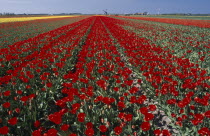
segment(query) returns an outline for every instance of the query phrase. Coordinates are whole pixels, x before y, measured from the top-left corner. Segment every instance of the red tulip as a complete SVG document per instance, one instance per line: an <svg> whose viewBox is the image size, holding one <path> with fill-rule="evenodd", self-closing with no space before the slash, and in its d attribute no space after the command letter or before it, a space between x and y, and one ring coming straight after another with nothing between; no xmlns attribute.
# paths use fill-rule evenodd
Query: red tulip
<svg viewBox="0 0 210 136"><path fill-rule="evenodd" d="M115 133L116 135L120 135L122 132L122 128L118 126L114 128Z"/></svg>
<svg viewBox="0 0 210 136"><path fill-rule="evenodd" d="M106 132L107 131L107 127L105 125L101 125L99 128L100 131L102 132Z"/></svg>
<svg viewBox="0 0 210 136"><path fill-rule="evenodd" d="M10 125L16 125L17 123L17 117L12 117L14 118L9 119L8 122Z"/></svg>
<svg viewBox="0 0 210 136"><path fill-rule="evenodd" d="M143 131L147 131L150 130L150 123L148 122L143 122L140 127Z"/></svg>

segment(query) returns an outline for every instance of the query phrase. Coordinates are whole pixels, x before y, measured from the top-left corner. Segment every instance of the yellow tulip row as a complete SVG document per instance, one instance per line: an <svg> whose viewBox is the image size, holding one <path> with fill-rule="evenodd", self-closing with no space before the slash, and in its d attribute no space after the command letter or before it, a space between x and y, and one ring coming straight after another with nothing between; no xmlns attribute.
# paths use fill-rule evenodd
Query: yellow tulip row
<svg viewBox="0 0 210 136"><path fill-rule="evenodd" d="M23 21L27 21L41 19L45 19L58 18L71 17L75 17L73 16L44 16L40 17L20 17L6 18L0 18L0 23L13 22Z"/></svg>

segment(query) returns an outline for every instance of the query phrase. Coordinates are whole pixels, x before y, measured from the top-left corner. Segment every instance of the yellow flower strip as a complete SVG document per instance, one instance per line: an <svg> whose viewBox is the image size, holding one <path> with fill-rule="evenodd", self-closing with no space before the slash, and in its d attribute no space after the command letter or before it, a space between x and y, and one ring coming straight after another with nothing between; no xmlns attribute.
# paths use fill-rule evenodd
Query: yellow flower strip
<svg viewBox="0 0 210 136"><path fill-rule="evenodd" d="M0 18L0 23L13 22L23 21L27 21L41 19L46 19L57 18L72 17L76 17L74 16L44 16L40 17L19 17L5 18Z"/></svg>

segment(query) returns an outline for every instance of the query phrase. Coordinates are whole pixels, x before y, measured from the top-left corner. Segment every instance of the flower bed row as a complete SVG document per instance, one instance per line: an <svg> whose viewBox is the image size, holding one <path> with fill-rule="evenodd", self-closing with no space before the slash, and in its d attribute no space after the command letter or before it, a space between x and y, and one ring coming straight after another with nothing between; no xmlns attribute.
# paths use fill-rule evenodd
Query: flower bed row
<svg viewBox="0 0 210 136"><path fill-rule="evenodd" d="M2 101L1 102L1 113L0 134L17 135L31 135L32 130L36 127L33 125L37 119L44 119L46 115L47 115L57 109L52 104L55 98L60 96L57 95L58 90L62 87L62 77L66 72L66 70L73 68L76 62L75 58L80 47L83 38L87 32L90 26L94 19L92 18L88 18L72 25L66 26L58 30L62 31L62 36L55 38L55 32L60 33L57 30L47 33L51 39L50 41L46 41L46 44L41 47L38 51L32 52L34 53L26 52L30 54L23 59L17 54L17 58L12 58L13 61L17 61L16 65L12 65L12 69L7 70L4 76L0 78L1 83L1 88L2 92L0 96ZM71 26L78 26L73 29L72 30ZM2 60L3 62L7 60Z"/></svg>
<svg viewBox="0 0 210 136"><path fill-rule="evenodd" d="M26 65L27 62L32 60L37 55L48 49L51 46L55 44L59 45L61 43L66 43L70 42L69 39L66 39L67 36L79 28L81 24L82 24L87 21L86 20L82 20L65 26L63 26L54 30L50 31L46 33L41 34L37 36L23 41L17 42L12 45L10 45L6 48L4 48L0 49L0 56L1 54L0 60L1 64L0 71L1 71L0 76L2 77L7 72L9 72L9 70L14 70L14 67L17 67L21 65Z"/></svg>
<svg viewBox="0 0 210 136"><path fill-rule="evenodd" d="M124 18L137 19L141 20L152 21L166 23L181 25L192 26L200 27L205 28L210 28L210 23L208 21L202 20L196 20L184 19L180 19L164 18L160 18L144 17L134 17L118 16Z"/></svg>
<svg viewBox="0 0 210 136"><path fill-rule="evenodd" d="M150 44L155 44L166 50L169 50L171 54L172 54L178 57L183 57L189 59L191 63L192 62L199 65L202 68L206 68L209 74L210 72L209 61L210 45L209 43L210 39L208 35L210 34L209 30L210 29L206 28L188 27L184 26L167 24L161 23L152 22L130 19L129 20L124 22L124 24L120 23L124 28L132 31L136 33L139 37L143 37L150 40Z"/></svg>
<svg viewBox="0 0 210 136"><path fill-rule="evenodd" d="M89 16L78 16L76 17L70 17L60 18L46 19L27 21L19 22L1 23L0 24L0 48L3 48L13 44L19 41L21 41L34 37L38 35L52 30L60 27L66 25L73 23L88 17Z"/></svg>

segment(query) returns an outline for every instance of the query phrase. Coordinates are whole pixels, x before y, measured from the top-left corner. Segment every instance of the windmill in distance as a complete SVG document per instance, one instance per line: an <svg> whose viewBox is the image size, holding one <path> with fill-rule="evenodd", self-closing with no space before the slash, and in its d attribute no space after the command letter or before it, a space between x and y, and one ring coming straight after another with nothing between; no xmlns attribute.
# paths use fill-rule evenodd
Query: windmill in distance
<svg viewBox="0 0 210 136"><path fill-rule="evenodd" d="M107 9L102 11L105 13L103 14L107 15L108 14Z"/></svg>

